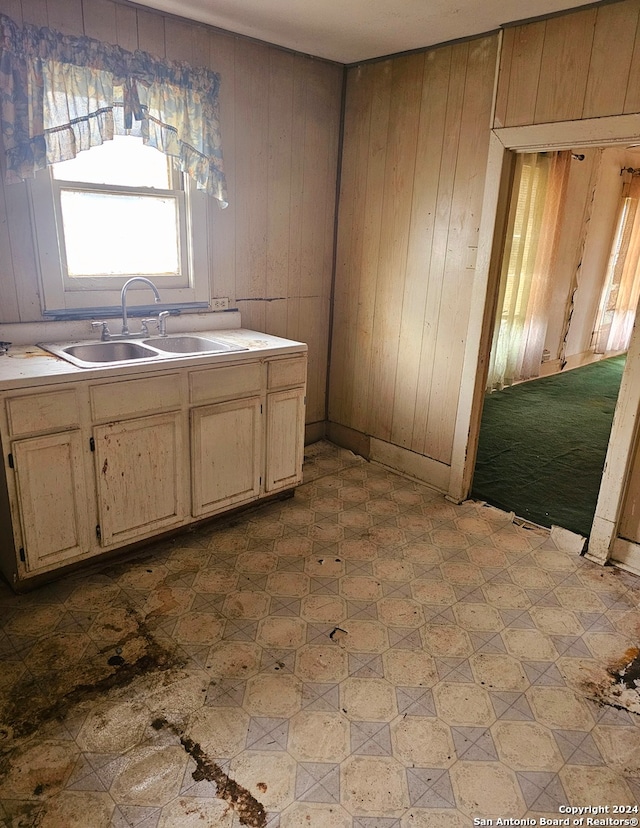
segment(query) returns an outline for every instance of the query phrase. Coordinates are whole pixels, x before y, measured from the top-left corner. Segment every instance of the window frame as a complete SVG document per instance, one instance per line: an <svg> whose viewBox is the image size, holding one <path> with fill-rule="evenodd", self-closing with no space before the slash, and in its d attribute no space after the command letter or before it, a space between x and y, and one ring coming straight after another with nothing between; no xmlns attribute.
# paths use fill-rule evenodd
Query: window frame
<svg viewBox="0 0 640 828"><path fill-rule="evenodd" d="M173 190L164 190L157 188L99 184L56 179L48 168L38 172L28 185L43 318L82 316L93 310L109 315L120 311L120 292L125 282L134 276L143 275L156 283L164 306L201 309L210 307L210 295L208 213L210 199L195 184L187 174L171 169ZM107 192L147 196L169 196L177 198L180 256L183 273L178 277L133 273L122 276L82 277L67 277L62 219L59 194L64 189L93 192ZM133 308L150 306L149 290L143 285L134 284L128 294L128 304Z"/></svg>

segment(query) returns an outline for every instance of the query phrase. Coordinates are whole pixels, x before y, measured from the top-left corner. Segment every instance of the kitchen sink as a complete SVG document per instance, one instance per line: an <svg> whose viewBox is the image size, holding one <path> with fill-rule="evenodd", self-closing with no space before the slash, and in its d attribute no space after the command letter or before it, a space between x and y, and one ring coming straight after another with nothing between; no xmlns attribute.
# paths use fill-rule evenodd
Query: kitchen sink
<svg viewBox="0 0 640 828"><path fill-rule="evenodd" d="M127 341L101 342L103 341L62 347L58 355L68 359L76 364L83 363L101 364L144 359L152 359L158 356L156 352L138 343Z"/></svg>
<svg viewBox="0 0 640 828"><path fill-rule="evenodd" d="M159 337L143 340L143 344L150 346L160 351L169 353L182 354L189 354L223 352L231 351L246 350L241 347L227 344L219 341L197 336L187 335L179 335L168 337Z"/></svg>
<svg viewBox="0 0 640 828"><path fill-rule="evenodd" d="M248 350L245 346L227 344L217 340L193 335L176 335L165 337L157 337L140 340L91 341L70 343L39 343L39 347L56 355L79 367L85 368L104 367L127 362L152 361L182 357Z"/></svg>

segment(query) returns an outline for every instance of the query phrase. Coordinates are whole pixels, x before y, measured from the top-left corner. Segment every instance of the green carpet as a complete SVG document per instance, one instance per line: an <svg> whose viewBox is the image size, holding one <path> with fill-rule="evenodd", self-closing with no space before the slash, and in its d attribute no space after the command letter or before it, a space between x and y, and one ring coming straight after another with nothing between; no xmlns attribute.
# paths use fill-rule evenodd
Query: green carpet
<svg viewBox="0 0 640 828"><path fill-rule="evenodd" d="M520 384L485 397L472 496L544 526L557 525L585 535L590 534L611 427L625 360L624 354L559 374Z"/></svg>

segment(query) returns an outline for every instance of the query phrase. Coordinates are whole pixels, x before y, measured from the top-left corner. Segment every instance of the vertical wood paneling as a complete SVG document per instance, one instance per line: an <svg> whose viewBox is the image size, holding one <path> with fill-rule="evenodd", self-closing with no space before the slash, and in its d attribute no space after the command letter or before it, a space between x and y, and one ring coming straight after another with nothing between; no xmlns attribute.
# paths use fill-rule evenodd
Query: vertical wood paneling
<svg viewBox="0 0 640 828"><path fill-rule="evenodd" d="M447 98L442 94L434 94L434 90L447 89L451 67L451 48L442 48L426 54L422 92L409 241L395 388L394 399L404 398L404 404L394 406L391 442L411 449L415 420L422 413L416 410L419 391L422 405L428 401L432 369L433 340L436 330L434 325L425 325L425 319L437 319L437 311L427 307L427 298L435 299L431 280L426 277L429 273L434 232L438 189L445 125Z"/></svg>
<svg viewBox="0 0 640 828"><path fill-rule="evenodd" d="M116 43L117 39L117 29L115 4L110 0L83 0L84 33L88 36L109 43Z"/></svg>
<svg viewBox="0 0 640 828"><path fill-rule="evenodd" d="M242 243L236 245L236 286L238 298L264 298L266 294L267 187L268 183L267 145L268 127L269 50L264 46L247 41L238 41L236 45L235 97L236 115L236 152L238 157L243 159L241 164L236 163L236 231Z"/></svg>
<svg viewBox="0 0 640 828"><path fill-rule="evenodd" d="M292 147L289 177L291 190L290 195L289 254L288 261L289 266L287 295L291 297L300 295L299 284L297 276L301 271L303 250L303 208L304 172L304 146L306 126L306 91L307 81L303 58L297 58L295 63L292 93L292 110L291 133ZM293 339L297 336L299 311L299 301L288 305L289 330ZM295 337L292 331L296 331Z"/></svg>
<svg viewBox="0 0 640 828"><path fill-rule="evenodd" d="M597 9L597 16L582 117L586 118L617 114L623 111L626 95L626 83L612 83L611 78L628 78L633 52L640 7L636 0L625 0L623 2L602 6Z"/></svg>
<svg viewBox="0 0 640 828"><path fill-rule="evenodd" d="M371 392L377 404L372 409L370 421L372 432L388 441L391 432L402 306L402 283L406 268L416 157L416 150L424 68L424 53L394 60L391 84L391 97L386 149L385 180L380 196L383 200L381 233L373 332Z"/></svg>
<svg viewBox="0 0 640 828"><path fill-rule="evenodd" d="M336 176L331 174L336 170L333 161L337 149L336 130L326 129L331 122L331 113L335 104L336 87L326 83L324 70L320 62L310 59L306 74L307 78L305 106L306 110L304 144L304 181L313 181L316 185L312 189L302 186L302 227L304 242L301 252L300 296L326 295L331 274L325 270L327 245L331 250L333 231L331 227L331 238L327 239L326 209L321 209L328 204L335 204Z"/></svg>
<svg viewBox="0 0 640 828"><path fill-rule="evenodd" d="M50 27L72 35L79 35L83 34L83 17L82 0L47 0L48 24Z"/></svg>
<svg viewBox="0 0 640 828"><path fill-rule="evenodd" d="M500 57L498 71L498 82L497 86L494 113L494 127L499 128L504 127L507 122L507 105L508 101L509 85L516 32L516 28L513 27L503 30L500 51Z"/></svg>
<svg viewBox="0 0 640 828"><path fill-rule="evenodd" d="M159 56L209 67L221 75L220 109L222 137L230 205L223 211L212 201L209 206L209 240L211 291L214 297L229 297L232 306L241 307L244 326L301 339L309 343L309 381L306 412L310 422L325 419L328 336L342 75L341 67L253 42L197 24L106 0L5 0L4 10L37 25L50 25L69 33L86 34L131 50L139 48ZM3 263L0 290L0 322L33 321L41 318L32 234L25 185L0 186L0 259Z"/></svg>
<svg viewBox="0 0 640 828"><path fill-rule="evenodd" d="M116 15L117 41L119 45L128 50L135 50L140 47L138 45L137 26L137 14L135 9L120 4L116 4Z"/></svg>
<svg viewBox="0 0 640 828"><path fill-rule="evenodd" d="M5 187L6 206L16 291L20 315L20 319L39 319L41 312L37 274L36 261L27 192L27 185L23 183L16 183Z"/></svg>
<svg viewBox="0 0 640 828"><path fill-rule="evenodd" d="M325 419L325 408L323 402L325 388L324 384L326 377L328 327L326 323L328 316L328 302L321 297L303 296L300 300L300 309L299 318L303 327L298 333L297 338L309 342L308 365L307 414L309 423Z"/></svg>
<svg viewBox="0 0 640 828"><path fill-rule="evenodd" d="M499 72L494 120L494 126L498 128L640 112L640 0L621 0L505 30Z"/></svg>
<svg viewBox="0 0 640 828"><path fill-rule="evenodd" d="M435 422L434 399L438 393L438 372L442 370L436 361L436 353L442 331L440 327L441 310L447 259L449 253L448 242L463 108L469 44L465 43L451 47L451 65L446 87L433 90L433 94L445 95L446 109L443 144L440 155L440 169L436 202L435 223L429 269L429 283L421 353L420 377L412 448L420 453L429 455L436 450L439 424ZM453 342L454 319L450 319L447 343ZM452 416L452 412L440 412L439 416Z"/></svg>
<svg viewBox="0 0 640 828"><path fill-rule="evenodd" d="M202 25L192 26L193 56L193 62L195 66L209 66L210 48L210 32L208 28Z"/></svg>
<svg viewBox="0 0 640 828"><path fill-rule="evenodd" d="M330 393L329 406L329 418L336 422L351 422L351 404L354 387L349 371L353 368L359 328L357 324L350 324L350 315L358 305L365 205L369 139L372 104L372 84L376 70L384 64L374 64L352 71L346 92L343 151L339 216L339 230L337 238L336 267L340 277L336 280L334 296L334 318L330 378L331 386L335 393Z"/></svg>
<svg viewBox="0 0 640 828"><path fill-rule="evenodd" d="M48 25L47 5L46 0L22 0L22 22L41 26ZM18 16L14 16L12 12L5 12L18 21L21 18ZM11 0L13 6L20 6L19 0Z"/></svg>
<svg viewBox="0 0 640 828"><path fill-rule="evenodd" d="M485 91L493 84L495 45L488 39L470 42L465 81L464 96L448 233L443 287L438 319L438 334L434 357L434 373L430 401L430 421L424 453L446 464L450 463L468 323L483 192L484 188L484 174L479 176L476 171L486 169L491 102Z"/></svg>
<svg viewBox="0 0 640 828"><path fill-rule="evenodd" d="M511 126L532 123L535 109L539 83L539 76L547 22L543 21L514 29L513 44L513 54L508 86L507 105L507 123Z"/></svg>
<svg viewBox="0 0 640 828"><path fill-rule="evenodd" d="M182 61L195 66L194 51L194 40L193 36L195 27L188 22L169 17L165 19L165 52L166 58L170 60Z"/></svg>
<svg viewBox="0 0 640 828"><path fill-rule="evenodd" d="M15 22L19 23L23 22L23 13L21 0L3 0L2 12L13 19Z"/></svg>
<svg viewBox="0 0 640 828"><path fill-rule="evenodd" d="M265 314L265 327L271 334L284 337L288 337L287 324L287 311L288 299L279 299L267 303Z"/></svg>
<svg viewBox="0 0 640 828"><path fill-rule="evenodd" d="M368 163L365 168L365 206L362 228L362 244L356 264L360 272L355 319L349 322L357 324L357 337L353 362L351 370L352 398L351 406L353 427L368 433L371 409L375 403L371 394L372 350L374 332L374 316L376 305L378 268L381 245L383 201L382 194L386 172L386 146L390 115L393 61L373 65L371 124L366 146L362 150L368 153Z"/></svg>
<svg viewBox="0 0 640 828"><path fill-rule="evenodd" d="M209 35L209 67L220 75L221 80L219 97L221 132L229 205L223 210L216 204L209 205L211 283L213 296L228 297L234 302L236 297L236 264L235 260L236 228L235 166L236 152L235 129L235 54L236 38L211 31Z"/></svg>
<svg viewBox="0 0 640 828"><path fill-rule="evenodd" d="M330 393L330 420L447 463L450 458L473 276L473 262L484 183L497 38L492 37L349 70L344 141L344 167L340 198Z"/></svg>
<svg viewBox="0 0 640 828"><path fill-rule="evenodd" d="M580 119L583 110L589 65L592 49L597 11L596 9L588 9L569 15L555 18L547 23L543 48L534 122L539 123L554 121Z"/></svg>
<svg viewBox="0 0 640 828"><path fill-rule="evenodd" d="M293 55L273 50L269 57L269 80L267 197L270 206L267 223L266 295L270 298L287 296L289 277L289 236L291 189L292 126L293 118L293 90L295 59Z"/></svg>
<svg viewBox="0 0 640 828"><path fill-rule="evenodd" d="M159 14L138 9L137 12L137 25L138 47L140 49L160 57L165 57L165 18Z"/></svg>
<svg viewBox="0 0 640 828"><path fill-rule="evenodd" d="M636 30L634 48L629 73L626 93L623 111L624 114L640 112L640 16Z"/></svg>
<svg viewBox="0 0 640 828"><path fill-rule="evenodd" d="M332 75L325 80L323 93L319 101L321 112L321 126L324 125L326 136L324 151L324 165L321 171L325 184L323 212L324 224L322 236L322 246L318 251L318 259L322 274L321 293L325 300L332 300L335 242L337 190L338 185L337 176L333 174L335 167L334 159L338 157L341 139L341 127L340 118L336 119L336 102L342 98L344 71L341 67L333 67ZM319 64L316 71L322 70Z"/></svg>
<svg viewBox="0 0 640 828"><path fill-rule="evenodd" d="M5 251L9 255L3 255L0 273L0 321L6 321L19 318L19 310L13 259L11 253L12 252L4 190L0 188L0 250ZM0 168L4 177L4 164Z"/></svg>

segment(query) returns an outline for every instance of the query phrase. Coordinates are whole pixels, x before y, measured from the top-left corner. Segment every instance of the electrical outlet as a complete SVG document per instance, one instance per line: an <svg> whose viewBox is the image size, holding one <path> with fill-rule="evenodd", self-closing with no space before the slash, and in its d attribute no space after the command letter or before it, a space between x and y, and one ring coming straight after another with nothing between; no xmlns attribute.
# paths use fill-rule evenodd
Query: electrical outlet
<svg viewBox="0 0 640 828"><path fill-rule="evenodd" d="M226 310L229 308L229 297L224 297L222 298L213 298L210 303L211 309L215 311Z"/></svg>

